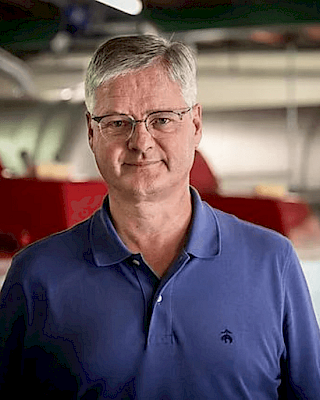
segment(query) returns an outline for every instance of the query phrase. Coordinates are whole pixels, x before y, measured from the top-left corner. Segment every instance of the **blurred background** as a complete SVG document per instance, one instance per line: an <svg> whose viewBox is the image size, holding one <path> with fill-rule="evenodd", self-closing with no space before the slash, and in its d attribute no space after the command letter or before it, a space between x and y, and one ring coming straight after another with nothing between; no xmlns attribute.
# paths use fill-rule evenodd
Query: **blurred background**
<svg viewBox="0 0 320 400"><path fill-rule="evenodd" d="M25 246L47 235L66 228L87 217L100 205L107 188L100 178L88 147L86 134L83 78L89 60L96 47L107 39L119 35L150 33L185 42L193 48L198 60L198 100L204 107L204 135L192 174L192 183L210 204L252 222L274 229L288 237L295 247L301 260L320 321L320 6L320 1L230 0L118 0L103 1L87 0L0 0L0 219L0 274L3 280L13 254Z"/></svg>

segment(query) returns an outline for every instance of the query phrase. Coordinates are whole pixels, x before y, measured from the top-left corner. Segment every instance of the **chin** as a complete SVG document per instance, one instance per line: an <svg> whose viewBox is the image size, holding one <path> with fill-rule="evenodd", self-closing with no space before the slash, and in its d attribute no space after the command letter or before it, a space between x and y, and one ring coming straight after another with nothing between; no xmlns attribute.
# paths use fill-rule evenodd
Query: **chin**
<svg viewBox="0 0 320 400"><path fill-rule="evenodd" d="M161 197L164 193L168 192L167 185L158 181L152 181L146 182L137 181L133 182L128 182L125 184L118 188L126 197L130 199L130 197L135 200L150 200Z"/></svg>
<svg viewBox="0 0 320 400"><path fill-rule="evenodd" d="M141 198L145 197L146 198L152 196L152 197L158 194L162 191L160 187L157 185L152 184L150 185L136 185L132 186L130 191L132 196Z"/></svg>
<svg viewBox="0 0 320 400"><path fill-rule="evenodd" d="M182 183L185 179L185 176L168 176L166 177L161 174L157 176L143 175L137 176L123 176L110 182L106 179L107 184L109 187L109 192L117 192L123 196L137 200L138 199L156 199L167 197L174 193L182 187ZM187 181L186 185L189 186L189 180L187 176Z"/></svg>

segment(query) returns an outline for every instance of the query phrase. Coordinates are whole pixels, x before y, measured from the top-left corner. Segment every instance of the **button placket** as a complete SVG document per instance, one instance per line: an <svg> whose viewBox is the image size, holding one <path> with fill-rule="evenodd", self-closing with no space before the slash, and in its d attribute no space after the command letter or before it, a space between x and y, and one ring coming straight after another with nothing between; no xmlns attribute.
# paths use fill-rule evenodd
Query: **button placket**
<svg viewBox="0 0 320 400"><path fill-rule="evenodd" d="M150 344L172 344L172 329L171 306L171 297L168 290L167 285L166 287L165 293L159 294L155 300L152 314L150 324L148 342Z"/></svg>
<svg viewBox="0 0 320 400"><path fill-rule="evenodd" d="M172 307L172 292L175 280L178 272L187 262L189 258L188 254L183 254L178 259L176 264L171 271L171 273L166 275L161 281L155 297L154 296L152 312L149 325L148 337L147 341L148 345L158 344L173 345Z"/></svg>

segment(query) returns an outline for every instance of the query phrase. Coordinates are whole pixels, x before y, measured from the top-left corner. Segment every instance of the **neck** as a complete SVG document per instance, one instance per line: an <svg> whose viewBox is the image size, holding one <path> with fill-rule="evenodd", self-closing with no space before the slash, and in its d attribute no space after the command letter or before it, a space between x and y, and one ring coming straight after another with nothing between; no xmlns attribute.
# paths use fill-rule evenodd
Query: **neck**
<svg viewBox="0 0 320 400"><path fill-rule="evenodd" d="M114 225L119 236L132 253L141 253L143 257L150 267L161 276L166 272L169 267L179 254L183 247L190 222L192 213L191 196L188 188L184 192L166 199L160 201L156 201L125 199L119 199L111 193L109 194L110 206L110 210Z"/></svg>

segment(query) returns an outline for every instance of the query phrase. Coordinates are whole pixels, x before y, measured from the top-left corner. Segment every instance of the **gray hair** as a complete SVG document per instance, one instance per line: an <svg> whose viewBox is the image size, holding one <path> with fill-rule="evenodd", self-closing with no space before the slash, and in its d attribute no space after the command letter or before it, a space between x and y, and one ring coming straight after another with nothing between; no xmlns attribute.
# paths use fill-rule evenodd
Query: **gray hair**
<svg viewBox="0 0 320 400"><path fill-rule="evenodd" d="M172 80L177 82L180 86L182 95L188 106L193 106L196 101L197 90L196 75L196 63L194 55L191 49L181 42L170 42L161 37L150 35L134 35L117 37L109 40L100 46L93 55L88 67L85 80L85 100L88 111L92 113L95 102L95 91L101 84L124 74L146 68L154 64L158 64L167 71L168 75Z"/></svg>

